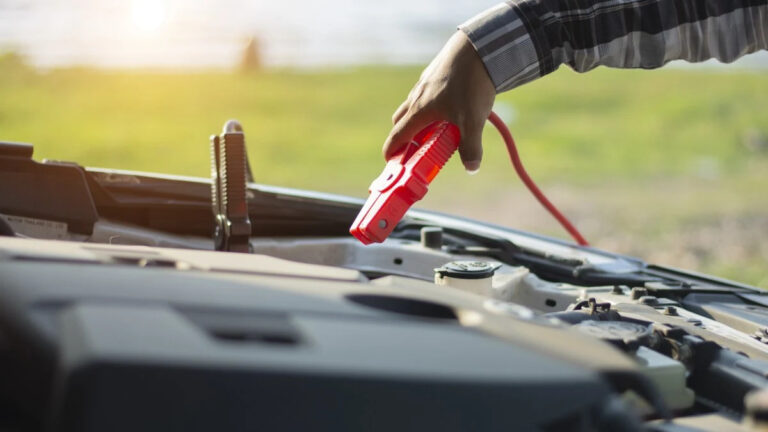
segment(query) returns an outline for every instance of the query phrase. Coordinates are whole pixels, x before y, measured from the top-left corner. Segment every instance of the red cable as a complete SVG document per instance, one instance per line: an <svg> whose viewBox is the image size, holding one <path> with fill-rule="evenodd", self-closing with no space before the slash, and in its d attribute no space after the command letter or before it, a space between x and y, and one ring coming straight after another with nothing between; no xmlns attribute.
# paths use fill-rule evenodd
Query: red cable
<svg viewBox="0 0 768 432"><path fill-rule="evenodd" d="M586 240L575 227L545 196L530 177L526 171L519 156L514 140L508 128L496 113L491 112L488 119L494 125L501 135L507 147L511 161L518 175L523 182L534 196L565 229L579 245L586 246L590 246Z"/></svg>

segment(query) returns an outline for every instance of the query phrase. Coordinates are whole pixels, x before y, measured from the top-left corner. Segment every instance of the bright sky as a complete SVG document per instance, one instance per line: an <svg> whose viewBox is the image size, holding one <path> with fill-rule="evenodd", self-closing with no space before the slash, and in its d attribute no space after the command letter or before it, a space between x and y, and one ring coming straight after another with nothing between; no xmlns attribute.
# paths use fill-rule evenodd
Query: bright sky
<svg viewBox="0 0 768 432"><path fill-rule="evenodd" d="M35 63L42 66L89 64L111 66L231 66L236 60L247 37L258 36L263 45L263 54L267 63L296 65L387 62L401 63L424 62L434 54L459 23L500 0L320 0L0 0L0 49L17 49L24 53Z"/></svg>
<svg viewBox="0 0 768 432"><path fill-rule="evenodd" d="M145 0L131 0L131 23L139 30L145 32L158 32L167 21L168 17L167 5L165 1Z"/></svg>
<svg viewBox="0 0 768 432"><path fill-rule="evenodd" d="M45 67L75 65L93 65L111 67L230 67L236 63L246 40L255 36L262 42L262 57L267 64L300 66L366 63L424 63L433 56L458 24L501 0L88 0L0 0L0 51L11 49L22 52L34 64ZM768 67L768 54L746 58L742 65Z"/></svg>

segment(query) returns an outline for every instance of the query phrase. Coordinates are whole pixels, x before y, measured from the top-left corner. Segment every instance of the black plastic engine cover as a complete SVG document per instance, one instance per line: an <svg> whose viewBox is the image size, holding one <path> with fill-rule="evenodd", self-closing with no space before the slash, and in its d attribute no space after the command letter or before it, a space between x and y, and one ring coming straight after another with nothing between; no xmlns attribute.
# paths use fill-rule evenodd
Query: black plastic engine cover
<svg viewBox="0 0 768 432"><path fill-rule="evenodd" d="M37 395L48 395L22 404L31 418L44 419L48 429L74 431L203 430L541 430L552 424L569 424L581 431L611 392L596 373L462 325L448 309L438 304L393 297L384 310L372 307L371 299L386 299L393 288L377 287L342 269L338 280L280 277L139 266L124 257L131 253L153 256L153 248L98 247L99 255L109 251L124 258L107 265L71 252L67 262L58 262L53 251L38 262L28 256L17 260L10 252L0 262L0 305L0 328L14 345L2 355L12 357L33 340L53 354L36 362L14 362L0 372L0 380L11 384L3 391L5 397L15 398L15 388L38 386ZM48 379L18 380L22 376L31 377L49 363L52 371ZM405 305L404 313L397 313L397 305Z"/></svg>

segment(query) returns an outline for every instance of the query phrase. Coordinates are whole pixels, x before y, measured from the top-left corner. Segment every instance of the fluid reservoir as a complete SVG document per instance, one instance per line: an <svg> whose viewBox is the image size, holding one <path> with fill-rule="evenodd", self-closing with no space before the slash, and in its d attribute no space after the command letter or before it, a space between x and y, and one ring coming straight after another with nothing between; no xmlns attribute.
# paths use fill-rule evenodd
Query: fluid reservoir
<svg viewBox="0 0 768 432"><path fill-rule="evenodd" d="M455 288L473 292L483 295L487 295L491 292L493 274L500 266L499 264L485 261L454 261L435 269L435 283L439 285L449 286Z"/></svg>

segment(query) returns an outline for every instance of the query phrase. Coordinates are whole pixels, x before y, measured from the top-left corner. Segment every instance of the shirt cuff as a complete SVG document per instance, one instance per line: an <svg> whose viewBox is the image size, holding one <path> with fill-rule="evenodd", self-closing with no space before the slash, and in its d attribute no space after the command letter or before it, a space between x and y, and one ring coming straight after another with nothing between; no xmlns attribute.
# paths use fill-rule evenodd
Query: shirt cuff
<svg viewBox="0 0 768 432"><path fill-rule="evenodd" d="M542 76L539 56L532 36L527 29L526 20L519 7L511 2L500 4L481 13L460 25L459 29L465 33L481 58L498 93L509 90Z"/></svg>

